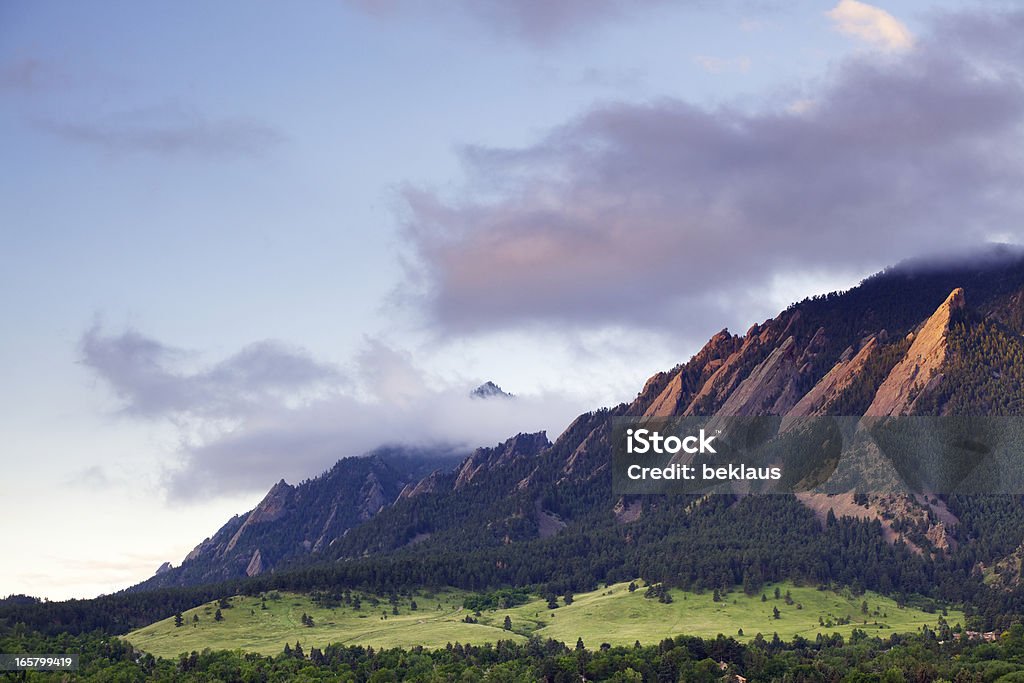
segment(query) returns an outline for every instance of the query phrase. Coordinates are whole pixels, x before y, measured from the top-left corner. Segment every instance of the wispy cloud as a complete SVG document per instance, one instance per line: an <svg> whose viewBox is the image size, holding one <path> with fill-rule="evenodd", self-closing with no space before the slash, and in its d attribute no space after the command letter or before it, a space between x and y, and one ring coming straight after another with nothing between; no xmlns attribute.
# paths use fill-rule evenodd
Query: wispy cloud
<svg viewBox="0 0 1024 683"><path fill-rule="evenodd" d="M48 119L40 119L35 123L39 129L68 142L95 147L110 153L127 153L134 152L165 156L189 155L213 158L249 157L260 155L282 142L284 136L273 127L247 118L210 119L195 112L175 107L156 107L126 112L91 121Z"/></svg>
<svg viewBox="0 0 1024 683"><path fill-rule="evenodd" d="M169 415L212 417L234 417L259 410L261 406L316 393L335 385L341 380L341 372L334 366L316 361L305 351L271 340L253 343L229 357L207 366L192 370L187 367L196 354L160 343L133 330L114 335L105 334L101 328L94 326L85 332L80 341L81 362L102 377L121 401L125 413L142 417L161 417Z"/></svg>
<svg viewBox="0 0 1024 683"><path fill-rule="evenodd" d="M1024 211L1017 190L1024 179L1024 161L1009 150L1021 149L1024 120L1024 63L1019 36L1024 34L1024 11L997 15L965 15L937 21L915 49L885 56L859 52L831 71L827 80L782 102L758 108L708 108L677 99L601 105L553 129L531 146L508 149L470 146L463 155L468 182L461 193L440 195L414 187L404 189L411 267L410 286L442 331L469 333L541 322L568 328L618 324L676 330L736 319L736 301L755 299L777 275L809 270L864 273L929 249L974 245L995 232L1020 234Z"/></svg>
<svg viewBox="0 0 1024 683"><path fill-rule="evenodd" d="M311 358L308 353L269 341L255 343L224 359L197 367L195 354L172 347L133 331L109 335L95 328L84 333L80 344L83 363L107 384L120 401L124 416L168 420L178 427L181 443L177 458L168 466L167 489L174 498L187 499L210 495L263 490L282 477L295 481L321 473L339 458L362 454L385 444L470 448L495 443L522 430L559 430L587 406L559 395L520 396L513 402L472 401L469 394L474 382L447 382L418 368L411 354L371 339L346 371ZM84 474L98 478L104 474L97 471Z"/></svg>
<svg viewBox="0 0 1024 683"><path fill-rule="evenodd" d="M908 28L893 15L878 7L855 0L842 0L827 13L832 20L836 29L843 33L887 50L895 51L909 49L914 45L914 39Z"/></svg>

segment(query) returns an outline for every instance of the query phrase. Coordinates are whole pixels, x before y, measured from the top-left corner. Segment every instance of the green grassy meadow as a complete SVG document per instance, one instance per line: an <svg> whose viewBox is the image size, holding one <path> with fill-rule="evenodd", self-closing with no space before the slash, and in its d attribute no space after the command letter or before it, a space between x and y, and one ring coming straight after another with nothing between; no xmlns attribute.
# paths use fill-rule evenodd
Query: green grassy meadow
<svg viewBox="0 0 1024 683"><path fill-rule="evenodd" d="M173 616L128 634L127 639L141 649L165 657L202 649L238 649L266 654L279 654L286 643L301 642L304 649L335 643L381 647L413 647L440 648L455 642L481 644L502 639L523 640L532 634L573 644L581 637L589 649L606 642L613 645L653 644L668 636L686 634L712 638L720 633L746 642L760 632L768 639L776 632L786 641L797 634L813 640L817 633L840 633L848 637L855 627L885 637L892 633L916 631L926 624L934 628L940 616L909 607L899 608L894 600L869 592L856 598L847 592L821 591L788 583L777 584L783 597L789 590L793 604L774 598L775 584L763 587L767 602L736 589L715 602L712 594L671 590L673 602L666 604L644 597L645 587L630 593L625 582L575 596L573 603L551 611L540 597L514 608L483 611L478 617L461 607L467 592L452 590L400 598L397 616L386 599L374 607L365 597L360 611L344 605L332 608L316 606L308 596L284 593L277 599L267 599L264 610L260 597L235 596L230 609L222 609L223 621L215 622L216 603L209 603L183 613L184 625L175 627ZM951 609L945 618L951 626L965 621L962 613ZM313 617L314 627L302 625L302 614ZM512 631L502 629L506 615L512 620ZM466 615L473 616L479 623L464 623ZM862 602L868 602L868 615L862 612ZM774 619L774 607L779 608L780 618ZM410 609L411 599L416 601L418 609Z"/></svg>

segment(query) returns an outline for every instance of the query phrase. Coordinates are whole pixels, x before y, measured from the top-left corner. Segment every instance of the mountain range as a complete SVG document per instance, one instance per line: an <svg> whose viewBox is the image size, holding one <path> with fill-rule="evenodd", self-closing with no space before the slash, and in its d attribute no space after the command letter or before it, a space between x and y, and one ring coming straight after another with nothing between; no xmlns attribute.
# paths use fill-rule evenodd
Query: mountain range
<svg viewBox="0 0 1024 683"><path fill-rule="evenodd" d="M391 582L416 581L474 587L543 584L556 592L641 575L701 587L797 577L867 585L883 591L930 592L937 582L969 579L978 586L988 585L992 567L1000 567L1001 586L1014 588L1005 568L1020 566L1024 551L1019 499L1008 496L996 504L976 499L905 494L765 496L761 497L613 496L610 486L611 419L622 416L729 415L1021 415L1024 407L1024 253L1001 246L960 260L906 262L873 276L849 291L808 298L737 335L721 329L690 360L650 377L632 401L579 415L552 443L544 433L516 435L499 444L468 453L396 447L341 461L321 476L294 486L279 481L254 510L231 519L176 567L167 566L135 590L198 585L234 578L320 571L317 566L365 577L369 567L391 566ZM484 397L509 396L490 382L473 393ZM473 578L457 574L476 566Z"/></svg>

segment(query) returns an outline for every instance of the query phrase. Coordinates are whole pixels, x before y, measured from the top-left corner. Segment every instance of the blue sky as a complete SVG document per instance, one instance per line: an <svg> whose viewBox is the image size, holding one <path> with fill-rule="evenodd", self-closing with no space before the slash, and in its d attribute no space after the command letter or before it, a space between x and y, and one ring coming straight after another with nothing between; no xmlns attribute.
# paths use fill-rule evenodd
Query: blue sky
<svg viewBox="0 0 1024 683"><path fill-rule="evenodd" d="M312 477L340 458L391 440L489 443L520 430L547 429L553 438L579 411L630 399L649 375L685 359L725 324L738 332L803 296L842 287L904 257L991 240L1018 241L1021 113L1021 14L980 2L722 2L453 0L427 8L410 0L337 0L305 3L106 3L6 2L0 8L0 305L7 321L0 336L1 526L21 552L0 557L0 594L23 592L55 598L96 595L145 579L165 559L175 563L232 514L249 509L276 480ZM489 378L520 396L515 408L469 405L465 392Z"/></svg>

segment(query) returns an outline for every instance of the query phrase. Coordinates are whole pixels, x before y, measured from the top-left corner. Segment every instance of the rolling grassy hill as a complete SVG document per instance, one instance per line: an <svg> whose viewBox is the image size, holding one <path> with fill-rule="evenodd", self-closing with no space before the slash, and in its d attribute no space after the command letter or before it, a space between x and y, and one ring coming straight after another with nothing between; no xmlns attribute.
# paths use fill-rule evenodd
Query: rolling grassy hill
<svg viewBox="0 0 1024 683"><path fill-rule="evenodd" d="M747 642L760 632L769 638L776 632L785 640L797 635L813 639L817 633L840 633L848 637L856 627L885 637L894 632L912 632L927 624L934 628L940 616L909 607L900 608L894 600L869 592L861 596L779 583L780 594L790 592L793 604L774 598L774 585L765 586L766 601L734 591L715 603L712 594L671 590L673 602L666 604L644 597L644 587L629 593L626 582L576 596L572 603L551 611L540 597L513 608L484 611L477 617L478 623L465 623L464 617L473 615L462 607L466 592L451 590L435 593L422 593L399 600L396 616L386 599L375 605L365 599L359 611L346 606L327 608L316 605L308 596L287 593L263 603L259 597L237 596L231 599L232 608L222 610L223 621L214 621L217 603L208 603L183 613L184 625L175 627L173 616L128 634L127 639L141 649L166 658L201 649L236 649L277 655L287 643L301 642L304 649L335 643L381 647L410 647L443 648L450 642L482 644L502 639L521 640L532 634L573 644L581 637L589 649L606 642L613 645L653 644L668 636L683 634L711 637L721 633ZM963 613L951 610L946 617L950 625L964 622ZM314 627L302 625L302 614L312 616ZM502 628L507 615L512 621L512 632ZM868 602L868 614L862 612L862 602ZM774 618L774 607L779 608L780 618ZM414 599L418 609L409 608Z"/></svg>

